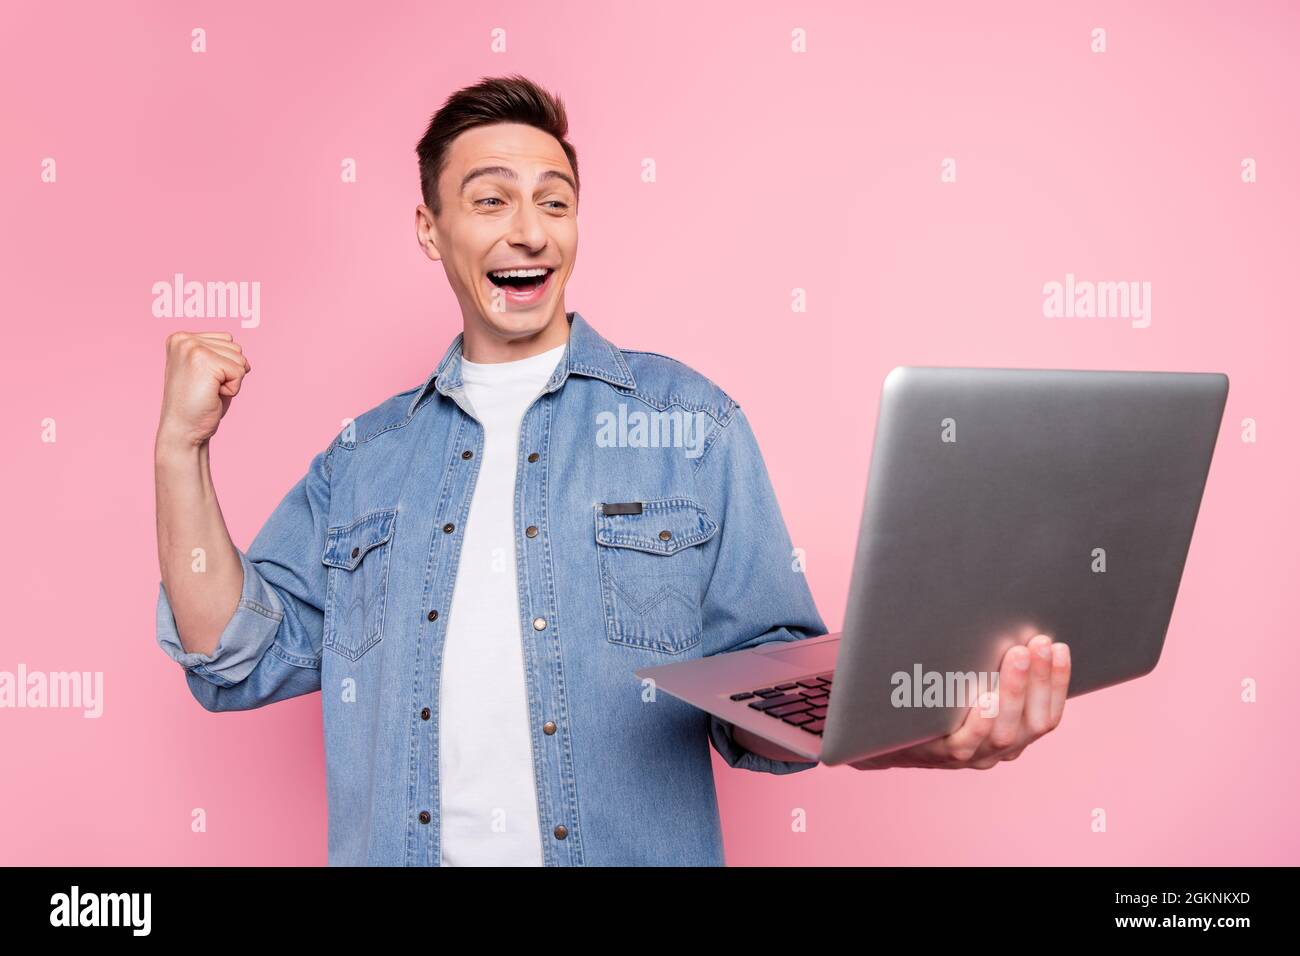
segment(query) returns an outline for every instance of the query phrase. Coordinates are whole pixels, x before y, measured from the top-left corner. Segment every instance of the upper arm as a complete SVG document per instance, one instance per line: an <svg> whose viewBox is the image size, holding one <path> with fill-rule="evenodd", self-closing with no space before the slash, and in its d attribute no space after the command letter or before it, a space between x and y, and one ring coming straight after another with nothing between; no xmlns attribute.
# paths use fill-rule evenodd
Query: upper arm
<svg viewBox="0 0 1300 956"><path fill-rule="evenodd" d="M248 709L318 690L327 568L321 561L328 520L333 459L336 443L314 457L307 471L286 494L245 551L237 548L244 576L239 603L211 655L183 651L165 590L160 583L157 611L157 641L164 651L185 669L188 685L195 698L208 710Z"/></svg>
<svg viewBox="0 0 1300 956"><path fill-rule="evenodd" d="M697 488L707 510L718 523L716 558L703 603L704 631L708 655L742 650L772 641L792 641L828 633L814 601L788 531L756 439L744 413L737 405L703 455L697 470ZM774 761L737 746L729 724L709 714L710 741L730 766L776 773L807 769L815 764Z"/></svg>

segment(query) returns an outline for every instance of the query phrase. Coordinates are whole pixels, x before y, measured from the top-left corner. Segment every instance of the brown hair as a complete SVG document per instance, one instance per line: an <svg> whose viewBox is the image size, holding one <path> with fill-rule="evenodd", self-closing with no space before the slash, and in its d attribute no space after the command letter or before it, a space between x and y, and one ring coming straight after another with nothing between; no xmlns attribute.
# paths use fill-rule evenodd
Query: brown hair
<svg viewBox="0 0 1300 956"><path fill-rule="evenodd" d="M568 121L562 100L520 74L499 77L483 77L478 83L454 92L432 117L426 131L415 147L419 163L421 192L425 205L437 216L441 212L437 184L446 164L447 154L455 138L471 128L498 123L519 123L529 125L548 133L559 141L573 170L576 188L579 184L576 151L566 140Z"/></svg>

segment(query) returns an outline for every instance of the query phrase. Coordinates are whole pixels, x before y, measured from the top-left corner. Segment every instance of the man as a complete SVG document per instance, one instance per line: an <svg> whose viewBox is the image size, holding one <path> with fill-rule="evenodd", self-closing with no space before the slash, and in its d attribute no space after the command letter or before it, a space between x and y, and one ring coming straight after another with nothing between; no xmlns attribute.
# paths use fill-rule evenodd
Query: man
<svg viewBox="0 0 1300 956"><path fill-rule="evenodd" d="M826 633L802 573L792 570L792 546L749 422L731 396L673 358L612 347L578 312L565 312L564 289L576 261L579 176L562 103L522 77L487 79L450 97L417 145L423 201L416 211L417 239L430 259L442 263L465 325L429 378L361 415L318 453L245 552L234 547L221 517L209 470L209 441L252 366L227 332L170 335L156 457L159 554L158 642L184 669L191 693L210 711L246 709L320 689L324 715L331 864L721 864L723 858L709 744L733 767L783 774L815 765L637 682L636 667ZM988 767L1059 723L1069 675L1065 648L1040 635L1005 657L998 716L976 710L955 735L858 765ZM196 547L206 555L203 574L191 570Z"/></svg>

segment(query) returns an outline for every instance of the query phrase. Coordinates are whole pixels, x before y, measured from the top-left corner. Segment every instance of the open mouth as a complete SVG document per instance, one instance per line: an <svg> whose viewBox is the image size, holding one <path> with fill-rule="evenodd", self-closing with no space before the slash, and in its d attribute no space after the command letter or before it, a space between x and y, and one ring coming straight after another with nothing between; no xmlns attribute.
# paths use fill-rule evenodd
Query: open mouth
<svg viewBox="0 0 1300 956"><path fill-rule="evenodd" d="M547 267L521 269L498 270L487 273L489 281L496 287L504 290L511 299L526 300L537 297L546 286L554 270Z"/></svg>

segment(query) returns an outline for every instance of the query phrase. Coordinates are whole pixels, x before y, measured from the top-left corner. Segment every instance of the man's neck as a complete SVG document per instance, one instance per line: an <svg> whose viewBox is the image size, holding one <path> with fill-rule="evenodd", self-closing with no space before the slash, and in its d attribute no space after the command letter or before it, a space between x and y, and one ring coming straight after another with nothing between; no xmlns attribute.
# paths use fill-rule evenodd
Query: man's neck
<svg viewBox="0 0 1300 956"><path fill-rule="evenodd" d="M519 360L551 350L566 343L569 335L569 325L565 311L559 311L547 325L535 333L524 337L506 338L487 328L479 319L466 321L462 346L463 359L480 364L492 364Z"/></svg>

